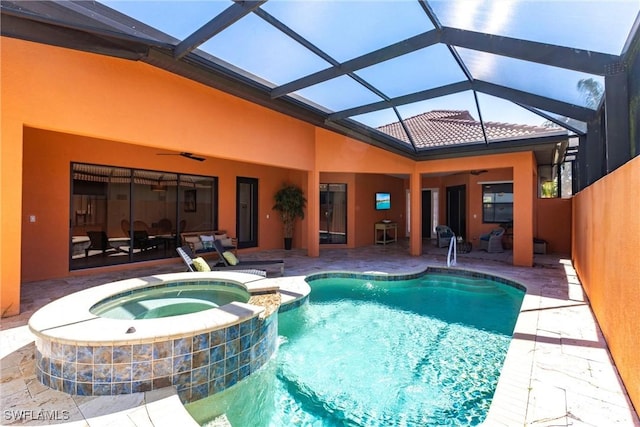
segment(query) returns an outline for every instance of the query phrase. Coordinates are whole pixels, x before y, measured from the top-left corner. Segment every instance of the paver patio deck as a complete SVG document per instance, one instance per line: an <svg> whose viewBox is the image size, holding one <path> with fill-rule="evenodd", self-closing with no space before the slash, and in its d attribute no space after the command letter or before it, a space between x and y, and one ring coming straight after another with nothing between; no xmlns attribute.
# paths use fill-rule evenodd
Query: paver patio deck
<svg viewBox="0 0 640 427"><path fill-rule="evenodd" d="M640 426L640 422L614 366L604 339L569 260L555 255L536 255L534 268L515 267L511 265L511 253L489 254L474 249L471 253L458 255L458 268L485 272L518 281L528 288L489 414L485 426ZM179 258L171 263L153 267L141 265L136 270L113 272L95 270L92 274L24 284L22 288L22 314L2 320L0 327L0 391L3 425L144 426L176 426L195 425L171 388L145 393L112 397L89 397L71 396L45 388L36 380L34 361L34 338L27 326L30 315L45 304L64 295L92 286L126 278L181 271L185 268ZM308 258L305 251L269 251L246 254L243 258L285 259L285 276L305 275L319 271L376 271L390 273L415 272L430 266L446 266L446 250L426 245L423 257L408 256L406 241L393 244L355 249L322 249L319 258Z"/></svg>

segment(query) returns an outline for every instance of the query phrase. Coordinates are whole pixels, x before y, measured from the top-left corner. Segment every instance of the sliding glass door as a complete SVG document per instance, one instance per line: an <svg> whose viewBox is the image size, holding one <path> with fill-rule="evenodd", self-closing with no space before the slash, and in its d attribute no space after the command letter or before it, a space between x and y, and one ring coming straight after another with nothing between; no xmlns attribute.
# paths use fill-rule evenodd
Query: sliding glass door
<svg viewBox="0 0 640 427"><path fill-rule="evenodd" d="M70 270L171 257L176 256L175 247L180 243L180 232L213 230L217 228L217 178L211 177L179 174L168 172L130 169L117 167L74 163L71 167L70 250Z"/></svg>
<svg viewBox="0 0 640 427"><path fill-rule="evenodd" d="M347 184L336 184L322 183L320 186L320 244L347 244Z"/></svg>

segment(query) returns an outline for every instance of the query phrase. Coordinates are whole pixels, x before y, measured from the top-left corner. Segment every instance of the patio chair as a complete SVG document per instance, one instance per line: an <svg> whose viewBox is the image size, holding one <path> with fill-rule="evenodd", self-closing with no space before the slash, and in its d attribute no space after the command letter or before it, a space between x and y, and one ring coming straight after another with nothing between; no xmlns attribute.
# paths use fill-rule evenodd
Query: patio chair
<svg viewBox="0 0 640 427"><path fill-rule="evenodd" d="M238 260L236 256L231 251L226 249L223 245L222 240L217 239L213 241L213 246L219 257L218 263L212 267L212 270L232 269L240 266L240 268L255 268L264 269L269 272L272 272L276 275L280 276L284 274L284 260L260 260L244 261Z"/></svg>
<svg viewBox="0 0 640 427"><path fill-rule="evenodd" d="M449 246L451 238L456 236L455 235L451 228L445 225L438 225L436 228L437 243L437 247L440 248Z"/></svg>
<svg viewBox="0 0 640 427"><path fill-rule="evenodd" d="M116 250L116 248L112 247L110 243L106 232L102 231L87 231L87 234L90 240L90 244L85 250L85 257L89 257L89 251L93 250L102 251L102 255L103 254L110 250Z"/></svg>
<svg viewBox="0 0 640 427"><path fill-rule="evenodd" d="M479 240L480 244L480 250L484 249L489 253L496 253L503 252L504 250L502 243L503 236L505 232L504 228L499 227L493 230L489 233L483 234L481 235Z"/></svg>
<svg viewBox="0 0 640 427"><path fill-rule="evenodd" d="M210 265L200 257L194 259L189 246L184 246L176 248L176 250L186 265L189 271L193 272L200 271L212 271ZM228 269L232 271L247 273L261 276L266 278L266 271L257 269L237 268L239 269Z"/></svg>

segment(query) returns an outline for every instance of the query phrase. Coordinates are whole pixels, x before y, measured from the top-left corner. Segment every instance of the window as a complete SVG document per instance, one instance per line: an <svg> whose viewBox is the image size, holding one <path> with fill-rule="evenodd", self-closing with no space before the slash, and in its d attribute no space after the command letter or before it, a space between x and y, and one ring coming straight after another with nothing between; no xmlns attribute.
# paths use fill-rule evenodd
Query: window
<svg viewBox="0 0 640 427"><path fill-rule="evenodd" d="M493 183L489 184L483 184L482 196L483 202L483 223L510 223L513 219L513 183Z"/></svg>

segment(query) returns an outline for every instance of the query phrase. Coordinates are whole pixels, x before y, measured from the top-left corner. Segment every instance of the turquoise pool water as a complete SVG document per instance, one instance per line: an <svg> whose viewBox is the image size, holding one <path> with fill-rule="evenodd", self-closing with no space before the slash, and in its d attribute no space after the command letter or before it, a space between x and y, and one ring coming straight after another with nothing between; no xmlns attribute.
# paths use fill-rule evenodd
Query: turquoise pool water
<svg viewBox="0 0 640 427"><path fill-rule="evenodd" d="M246 290L233 286L223 284L190 282L175 284L171 283L167 285L146 287L112 297L98 303L90 309L91 313L101 317L117 319L152 319L193 313L218 307L234 301L247 302L249 298L249 294Z"/></svg>
<svg viewBox="0 0 640 427"><path fill-rule="evenodd" d="M480 424L486 417L523 298L524 292L513 287L484 279L429 274L416 279L403 281L376 281L344 278L313 280L309 305L279 315L280 346L276 357L261 371L221 394L187 405L189 412L203 425L223 412L234 426L471 426Z"/></svg>

